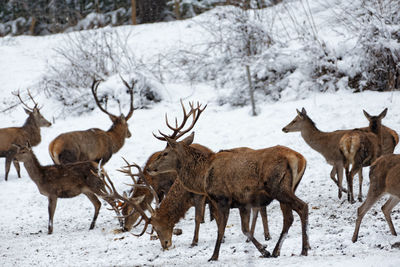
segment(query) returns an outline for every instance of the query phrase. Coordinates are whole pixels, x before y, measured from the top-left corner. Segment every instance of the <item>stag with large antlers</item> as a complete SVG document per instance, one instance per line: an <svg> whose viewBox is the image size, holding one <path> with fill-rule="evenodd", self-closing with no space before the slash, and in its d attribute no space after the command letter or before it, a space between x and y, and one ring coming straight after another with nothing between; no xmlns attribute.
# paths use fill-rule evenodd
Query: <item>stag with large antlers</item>
<svg viewBox="0 0 400 267"><path fill-rule="evenodd" d="M100 81L94 80L91 89L95 102L101 111L108 115L113 123L111 127L107 132L100 129L94 128L83 131L75 131L61 134L52 141L49 146L49 152L51 157L55 164L62 164L86 160L99 162L101 159L104 164L110 159L112 155L120 150L124 144L126 138L130 138L131 134L129 130L127 121L130 119L134 111L133 102L133 89L134 85L130 85L124 79L123 82L128 89L130 96L130 108L126 116L122 114L118 116L113 115L103 108L97 96L97 91Z"/></svg>
<svg viewBox="0 0 400 267"><path fill-rule="evenodd" d="M189 146L193 142L194 132L189 137L182 141L178 142L164 135L169 145L163 152L160 157L149 166L148 170L151 175L159 174L164 172L177 171L179 180L185 189L193 193L203 195L209 199L216 210L216 218L218 229L218 235L213 255L209 260L217 260L229 213L230 208L239 208L242 225L242 231L245 235L256 247L264 257L269 257L270 253L252 236L249 227L250 211L252 207L258 208L268 205L272 200L276 199L280 202L284 218L284 222L282 232L273 252L273 256L279 256L282 243L293 221L293 209L299 214L302 226L302 238L303 242L301 255L306 255L309 248L307 231L308 219L308 208L307 204L294 195L294 191L298 184L293 175L301 167L293 154L297 154L300 158L305 159L300 154L288 148L280 146L257 150L246 150L235 153L223 151L219 153L209 155ZM177 167L171 168L171 161L175 161ZM144 217L149 224L151 219Z"/></svg>
<svg viewBox="0 0 400 267"><path fill-rule="evenodd" d="M5 179L7 182L11 163L12 161L17 171L18 177L20 177L20 167L18 162L15 158L16 148L11 144L23 145L29 142L33 146L38 145L41 141L40 127L48 127L52 124L44 118L41 114L37 103L34 99L28 90L28 95L34 105L33 107L29 107L23 100L19 92L12 93L18 98L20 102L24 107L25 112L29 115L22 127L13 127L0 129L0 157L6 157L5 168Z"/></svg>
<svg viewBox="0 0 400 267"><path fill-rule="evenodd" d="M178 209L180 214L177 218L178 221L187 211L190 207L195 206L195 211L196 223L192 246L197 245L199 228L200 223L203 219L205 200L203 196L194 195L187 191L182 187L175 186L176 188L169 196L173 195L174 200L168 200L171 202L175 201L182 204L182 208ZM147 173L146 168L150 164L160 156L161 150L152 154L147 161L143 173L142 172L143 177L139 177L138 184L143 184L145 179L152 188L153 188L159 200L163 200L164 196L168 196L171 186L173 186L176 180L176 172L168 172L152 176ZM195 107L193 103L190 103L190 110L188 113L185 107L181 100L181 105L183 113L182 123L178 126L177 120L175 123L175 127L170 125L166 114L166 125L173 131L170 137L176 140L192 129L196 123L199 117L205 108ZM122 212L125 216L124 225L124 230L128 232L139 218L140 215L129 202L124 201ZM145 198L141 205L142 210L147 210L154 198L154 195L148 189L141 187L135 187L131 194L131 198L136 198L140 196L145 196ZM192 146L206 153L213 153L211 150L204 146L197 144L192 144ZM191 116L192 118L192 122L190 126L185 129L184 128ZM129 176L133 177L132 173L126 170L122 170ZM165 140L163 136L156 136L158 139ZM173 223L168 225L175 225L177 221Z"/></svg>
<svg viewBox="0 0 400 267"><path fill-rule="evenodd" d="M167 244L171 245L171 239L173 227L185 214L190 207L195 206L195 230L191 246L197 245L200 225L204 217L204 212L205 200L204 196L193 194L184 189L180 182L176 181L176 172L167 172L151 176L146 170L151 163L161 156L162 150L150 156L146 163L143 173L147 181L154 189L160 201L166 196L165 202L161 202L160 210L156 209L156 213L151 213L154 214L153 222L158 224L160 229L165 229L166 233L159 233L161 243ZM174 132L168 136L176 140L191 130L197 121L201 113L205 108L201 108L199 104L195 108L193 103L190 103L191 112L187 113L182 101L181 102L183 113L182 123L178 127L177 119L175 119L175 127L171 126L166 116L166 125ZM134 207L126 201L123 206L122 212L126 217L124 223L124 229L129 231L140 216L139 212L134 210ZM134 193L130 194L134 198L145 195L145 198L140 207L144 210L148 209L153 199L153 194L145 188L135 188ZM267 241L270 237L268 227L266 210L264 206L261 211L264 229L264 236ZM197 149L206 154L214 153L206 147L198 144L191 144L192 147ZM252 232L253 234L256 223L257 213L256 211L252 224ZM187 129L183 129L191 115L192 117L192 123ZM181 208L175 210L174 202L181 203ZM157 139L167 141L163 136L155 136ZM145 178L139 178L139 184ZM159 226L162 222L165 226ZM177 167L172 164L171 168ZM132 176L131 172L127 174ZM171 187L172 192L169 193ZM162 218L157 220L156 218Z"/></svg>
<svg viewBox="0 0 400 267"><path fill-rule="evenodd" d="M48 207L49 215L48 234L52 234L53 230L53 220L58 198L72 198L82 194L86 195L93 204L95 208L95 212L89 229L93 229L102 203L97 199L97 195L103 198L116 210L114 198L109 198L104 183L97 175L99 167L96 162L89 161L65 164L61 165L54 165L42 166L39 162L28 143L27 145L21 147L16 145L16 159L24 163L24 165L31 179L37 186L41 194L48 197L49 202Z"/></svg>

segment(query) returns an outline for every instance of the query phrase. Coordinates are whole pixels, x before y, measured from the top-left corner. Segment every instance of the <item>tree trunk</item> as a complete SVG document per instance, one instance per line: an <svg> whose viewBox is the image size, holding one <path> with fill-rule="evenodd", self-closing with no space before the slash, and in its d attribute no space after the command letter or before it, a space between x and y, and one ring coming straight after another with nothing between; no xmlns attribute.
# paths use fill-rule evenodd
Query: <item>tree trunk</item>
<svg viewBox="0 0 400 267"><path fill-rule="evenodd" d="M179 20L181 19L180 6L180 0L175 0L174 10L175 12L176 19Z"/></svg>
<svg viewBox="0 0 400 267"><path fill-rule="evenodd" d="M132 20L132 24L135 25L137 24L136 9L136 0L131 0L131 8L132 8L131 12Z"/></svg>
<svg viewBox="0 0 400 267"><path fill-rule="evenodd" d="M250 68L250 66L248 65L246 65L246 70L249 86L249 90L250 98L252 109L252 115L255 116L257 115L256 110L254 98L254 91L252 83Z"/></svg>

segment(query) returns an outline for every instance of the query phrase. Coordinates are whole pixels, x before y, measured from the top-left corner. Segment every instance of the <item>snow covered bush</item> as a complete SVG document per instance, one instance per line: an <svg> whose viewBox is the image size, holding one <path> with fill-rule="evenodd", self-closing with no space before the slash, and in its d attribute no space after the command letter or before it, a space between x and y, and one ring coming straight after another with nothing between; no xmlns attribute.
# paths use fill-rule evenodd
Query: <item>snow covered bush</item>
<svg viewBox="0 0 400 267"><path fill-rule="evenodd" d="M57 57L54 61L49 63L49 69L40 84L46 93L63 103L64 107L64 112L79 114L93 109L94 105L92 99L90 88L94 79L106 81L113 80L113 87L125 87L119 77L119 74L131 83L135 83L134 91L135 93L135 107L144 107L152 102L157 102L161 100L160 96L157 92L160 86L142 61L138 59L130 49L127 44L128 37L123 37L115 31L111 29L103 29L103 30L79 32L72 33L67 36L64 43L56 49ZM115 95L110 89L106 96L109 99L120 99L126 97L125 93Z"/></svg>
<svg viewBox="0 0 400 267"><path fill-rule="evenodd" d="M338 19L352 32L358 33L357 48L353 51L348 51L355 53L359 60L355 62L353 66L357 71L352 74L350 84L356 91L369 90L383 91L400 90L400 1L394 0L382 0L372 1L364 0L362 1L357 1L346 7L346 10L339 11Z"/></svg>

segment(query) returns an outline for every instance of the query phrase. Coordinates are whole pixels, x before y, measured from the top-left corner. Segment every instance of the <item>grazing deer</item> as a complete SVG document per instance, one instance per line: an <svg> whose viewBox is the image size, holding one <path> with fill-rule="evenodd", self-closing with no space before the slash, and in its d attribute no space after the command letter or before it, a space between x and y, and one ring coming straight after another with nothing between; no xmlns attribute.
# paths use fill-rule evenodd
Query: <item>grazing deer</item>
<svg viewBox="0 0 400 267"><path fill-rule="evenodd" d="M54 165L42 166L39 162L29 145L21 147L16 145L16 159L24 163L24 165L31 179L37 186L41 194L48 197L49 204L48 205L49 218L48 229L48 234L52 234L53 230L53 220L58 198L72 198L82 194L86 195L93 204L95 208L95 212L89 229L93 229L97 219L101 204L96 195L103 197L111 206L115 207L113 199L109 199L103 182L96 174L98 171L98 163L89 161L73 163L62 165Z"/></svg>
<svg viewBox="0 0 400 267"><path fill-rule="evenodd" d="M159 157L162 151L159 151L152 154L147 161L144 168L143 175L147 181L154 189L157 194L158 199L161 201L168 192L170 188L176 180L176 172L163 173L163 174L152 176L147 173L146 169L148 165ZM166 124L173 132L169 137L177 140L191 130L192 130L198 119L201 113L205 108L202 110L195 110L191 105L191 110L187 112L182 101L180 101L183 113L183 118L180 125L173 126L169 123L167 115L165 116ZM130 231L133 226L140 216L138 212L133 210L133 206L126 202L124 202L122 213L125 217L124 222L124 231ZM145 198L141 205L142 209L146 210L153 200L153 195L147 188L134 188L134 193L129 194L134 198L141 196L145 196ZM193 146L205 152L213 153L212 151L206 147L198 144L193 144ZM187 122L190 117L192 117L192 122L190 126L185 129L184 128ZM143 177L139 177L138 183L144 184ZM155 138L165 141L164 137L156 136L155 134ZM131 173L124 171L129 176ZM201 210L196 209L196 213Z"/></svg>
<svg viewBox="0 0 400 267"><path fill-rule="evenodd" d="M369 166L380 156L382 151L381 147L382 139L382 127L381 120L386 116L387 108L377 116L370 116L364 109L363 112L369 122L368 131L364 131L355 129L343 135L339 142L340 150L344 156L344 165L346 174L346 178L348 186L348 200L350 203L354 203L353 190L353 179L355 174L359 172L359 191L358 200L362 202L362 183L363 179L362 172L362 167ZM352 165L351 170L349 170L350 165Z"/></svg>
<svg viewBox="0 0 400 267"><path fill-rule="evenodd" d="M19 100L24 107L24 111L29 115L22 127L12 127L0 129L0 157L6 157L5 168L5 179L7 182L11 163L12 161L17 171L18 177L20 177L20 167L18 162L15 158L16 148L11 144L23 145L29 142L33 146L38 145L41 141L40 127L50 127L51 123L44 118L41 114L38 105L33 98L28 90L28 95L34 104L33 108L29 107L22 99L18 91L14 95L18 97Z"/></svg>
<svg viewBox="0 0 400 267"><path fill-rule="evenodd" d="M119 151L124 144L125 138L129 138L131 134L129 130L127 121L131 118L134 110L133 103L133 86L130 86L124 79L123 81L129 92L130 96L130 109L125 117L122 113L120 116L116 116L110 113L102 107L97 96L97 91L100 81L94 80L91 89L96 104L100 110L109 116L113 123L111 127L107 132L100 129L93 128L83 131L75 131L61 134L52 141L49 146L49 152L52 159L55 164L62 164L80 161L94 161L99 162L101 159L104 165L111 157L115 153Z"/></svg>
<svg viewBox="0 0 400 267"><path fill-rule="evenodd" d="M249 228L250 211L252 207L260 207L268 205L272 200L277 199L280 203L283 211L284 221L282 232L273 252L273 256L279 256L281 246L293 221L292 209L296 211L301 218L302 230L302 255L307 255L309 245L307 232L308 218L308 208L307 204L294 195L294 191L299 182L293 180L294 167L301 168L295 155L304 159L300 154L288 148L280 146L256 150L237 152L239 153L223 152L209 155L190 147L194 137L194 132L189 137L182 141L178 142L164 135L169 145L157 160L150 165L148 170L151 175L174 171L178 173L178 179L187 190L193 193L203 195L209 199L216 210L216 219L218 227L218 235L213 255L209 260L217 260L229 213L230 208L239 208L242 225L242 231L245 235L256 247L264 257L269 257L270 253L251 235ZM171 161L176 161L176 168L171 168ZM144 220L149 223L150 219L144 216Z"/></svg>
<svg viewBox="0 0 400 267"><path fill-rule="evenodd" d="M331 132L323 132L318 129L315 124L307 114L306 110L302 107L302 111L297 110L297 116L286 126L281 130L286 133L291 132L301 132L301 134L306 143L313 149L320 153L324 157L328 164L332 165L333 167L330 173L330 177L338 187L338 194L339 200L342 196L342 192L348 192L342 186L344 165L343 160L343 156L339 148L339 142L342 136L352 130L339 130ZM382 131L383 139L382 150L383 154L393 153L395 147L400 139L394 130L382 125ZM361 131L368 131L368 127L364 128L360 128ZM335 177L335 176L337 176L337 181Z"/></svg>
<svg viewBox="0 0 400 267"><path fill-rule="evenodd" d="M370 184L367 196L365 201L358 209L355 230L352 239L353 243L357 241L361 222L364 216L375 203L377 201L385 194L391 195L381 209L389 226L392 235L397 235L390 215L392 210L400 201L400 155L391 154L389 155L384 155L380 157L371 165L369 174Z"/></svg>

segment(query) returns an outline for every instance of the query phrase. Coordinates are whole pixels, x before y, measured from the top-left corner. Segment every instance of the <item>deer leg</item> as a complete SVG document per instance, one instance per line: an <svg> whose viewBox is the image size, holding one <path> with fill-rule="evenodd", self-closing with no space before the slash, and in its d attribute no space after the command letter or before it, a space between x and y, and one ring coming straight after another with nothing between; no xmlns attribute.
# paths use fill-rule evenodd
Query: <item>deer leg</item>
<svg viewBox="0 0 400 267"><path fill-rule="evenodd" d="M266 206L264 206L260 208L260 214L262 219L264 231L264 236L265 240L270 240L271 238L269 231L268 221L267 210Z"/></svg>
<svg viewBox="0 0 400 267"><path fill-rule="evenodd" d="M356 168L355 164L352 164L351 172L350 170L349 172L349 168L350 167L346 166L346 177L348 188L348 192L347 194L348 200L351 204L355 203L354 199L353 190L353 180L355 173L359 172L358 171L357 166Z"/></svg>
<svg viewBox="0 0 400 267"><path fill-rule="evenodd" d="M363 177L362 168L360 168L359 172L358 170L359 184L359 190L358 201L361 202L362 202L362 189Z"/></svg>
<svg viewBox="0 0 400 267"><path fill-rule="evenodd" d="M48 234L52 234L53 230L53 220L56 207L57 203L57 197L53 196L49 196L48 199L48 211L49 215L48 228Z"/></svg>
<svg viewBox="0 0 400 267"><path fill-rule="evenodd" d="M296 211L300 217L302 228L302 248L301 255L307 256L308 250L311 248L309 244L308 233L308 206L305 202L300 199L292 192L287 192L286 195L283 191L277 200L281 202L279 203L285 204L281 208L284 215L284 221L286 216L289 223L291 219L288 209L289 208ZM288 229L291 228L289 224ZM282 233L284 233L283 228ZM284 226L285 228L285 223ZM274 251L275 253L275 248Z"/></svg>
<svg viewBox="0 0 400 267"><path fill-rule="evenodd" d="M277 242L272 255L274 256L272 257L278 257L280 254L281 247L287 235L288 231L292 224L294 220L292 210L288 205L282 203L280 204L283 215L283 227L279 238Z"/></svg>
<svg viewBox="0 0 400 267"><path fill-rule="evenodd" d="M400 199L396 197L392 196L391 196L386 203L382 206L382 210L385 216L386 220L388 224L392 235L398 236L397 235L391 217L391 212L394 207L400 202Z"/></svg>
<svg viewBox="0 0 400 267"><path fill-rule="evenodd" d="M95 211L94 216L91 223L89 230L92 230L95 226L96 221L98 216L101 205L101 203L95 194L87 192L88 193L84 193L89 199L93 204L95 208Z"/></svg>
<svg viewBox="0 0 400 267"><path fill-rule="evenodd" d="M18 178L21 178L20 170L20 166L19 162L15 159L13 159L13 164L17 172Z"/></svg>
<svg viewBox="0 0 400 267"><path fill-rule="evenodd" d="M264 246L255 239L253 235L249 230L250 213L251 209L249 208L248 208L243 207L239 208L241 220L241 226L243 234L252 242L262 255L262 257L270 257L270 253L266 250Z"/></svg>
<svg viewBox="0 0 400 267"><path fill-rule="evenodd" d="M12 156L8 155L6 156L5 167L5 181L9 180L8 179L8 175L10 170L11 160L12 162Z"/></svg>
<svg viewBox="0 0 400 267"><path fill-rule="evenodd" d="M198 238L199 234L200 223L203 221L204 217L205 202L206 198L205 196L197 197L196 195L195 200L195 229L193 238L192 242L191 247L196 246L197 246L198 242Z"/></svg>
<svg viewBox="0 0 400 267"><path fill-rule="evenodd" d="M366 199L362 205L358 208L357 212L357 216L355 230L353 234L352 241L353 243L357 241L360 225L362 220L365 215L374 204L381 196L383 194L378 194L374 192L370 184L370 188L367 195Z"/></svg>
<svg viewBox="0 0 400 267"><path fill-rule="evenodd" d="M209 261L214 261L218 260L219 252L221 243L223 239L225 230L229 215L230 208L227 200L219 200L218 203L212 200L212 203L216 209L217 216L215 218L218 228L218 234L213 254Z"/></svg>
<svg viewBox="0 0 400 267"><path fill-rule="evenodd" d="M250 231L251 235L254 236L254 233L257 220L259 211L259 208L252 208L251 211L252 209L252 214L253 214L251 226ZM249 238L245 241L247 242L250 242L251 240Z"/></svg>

